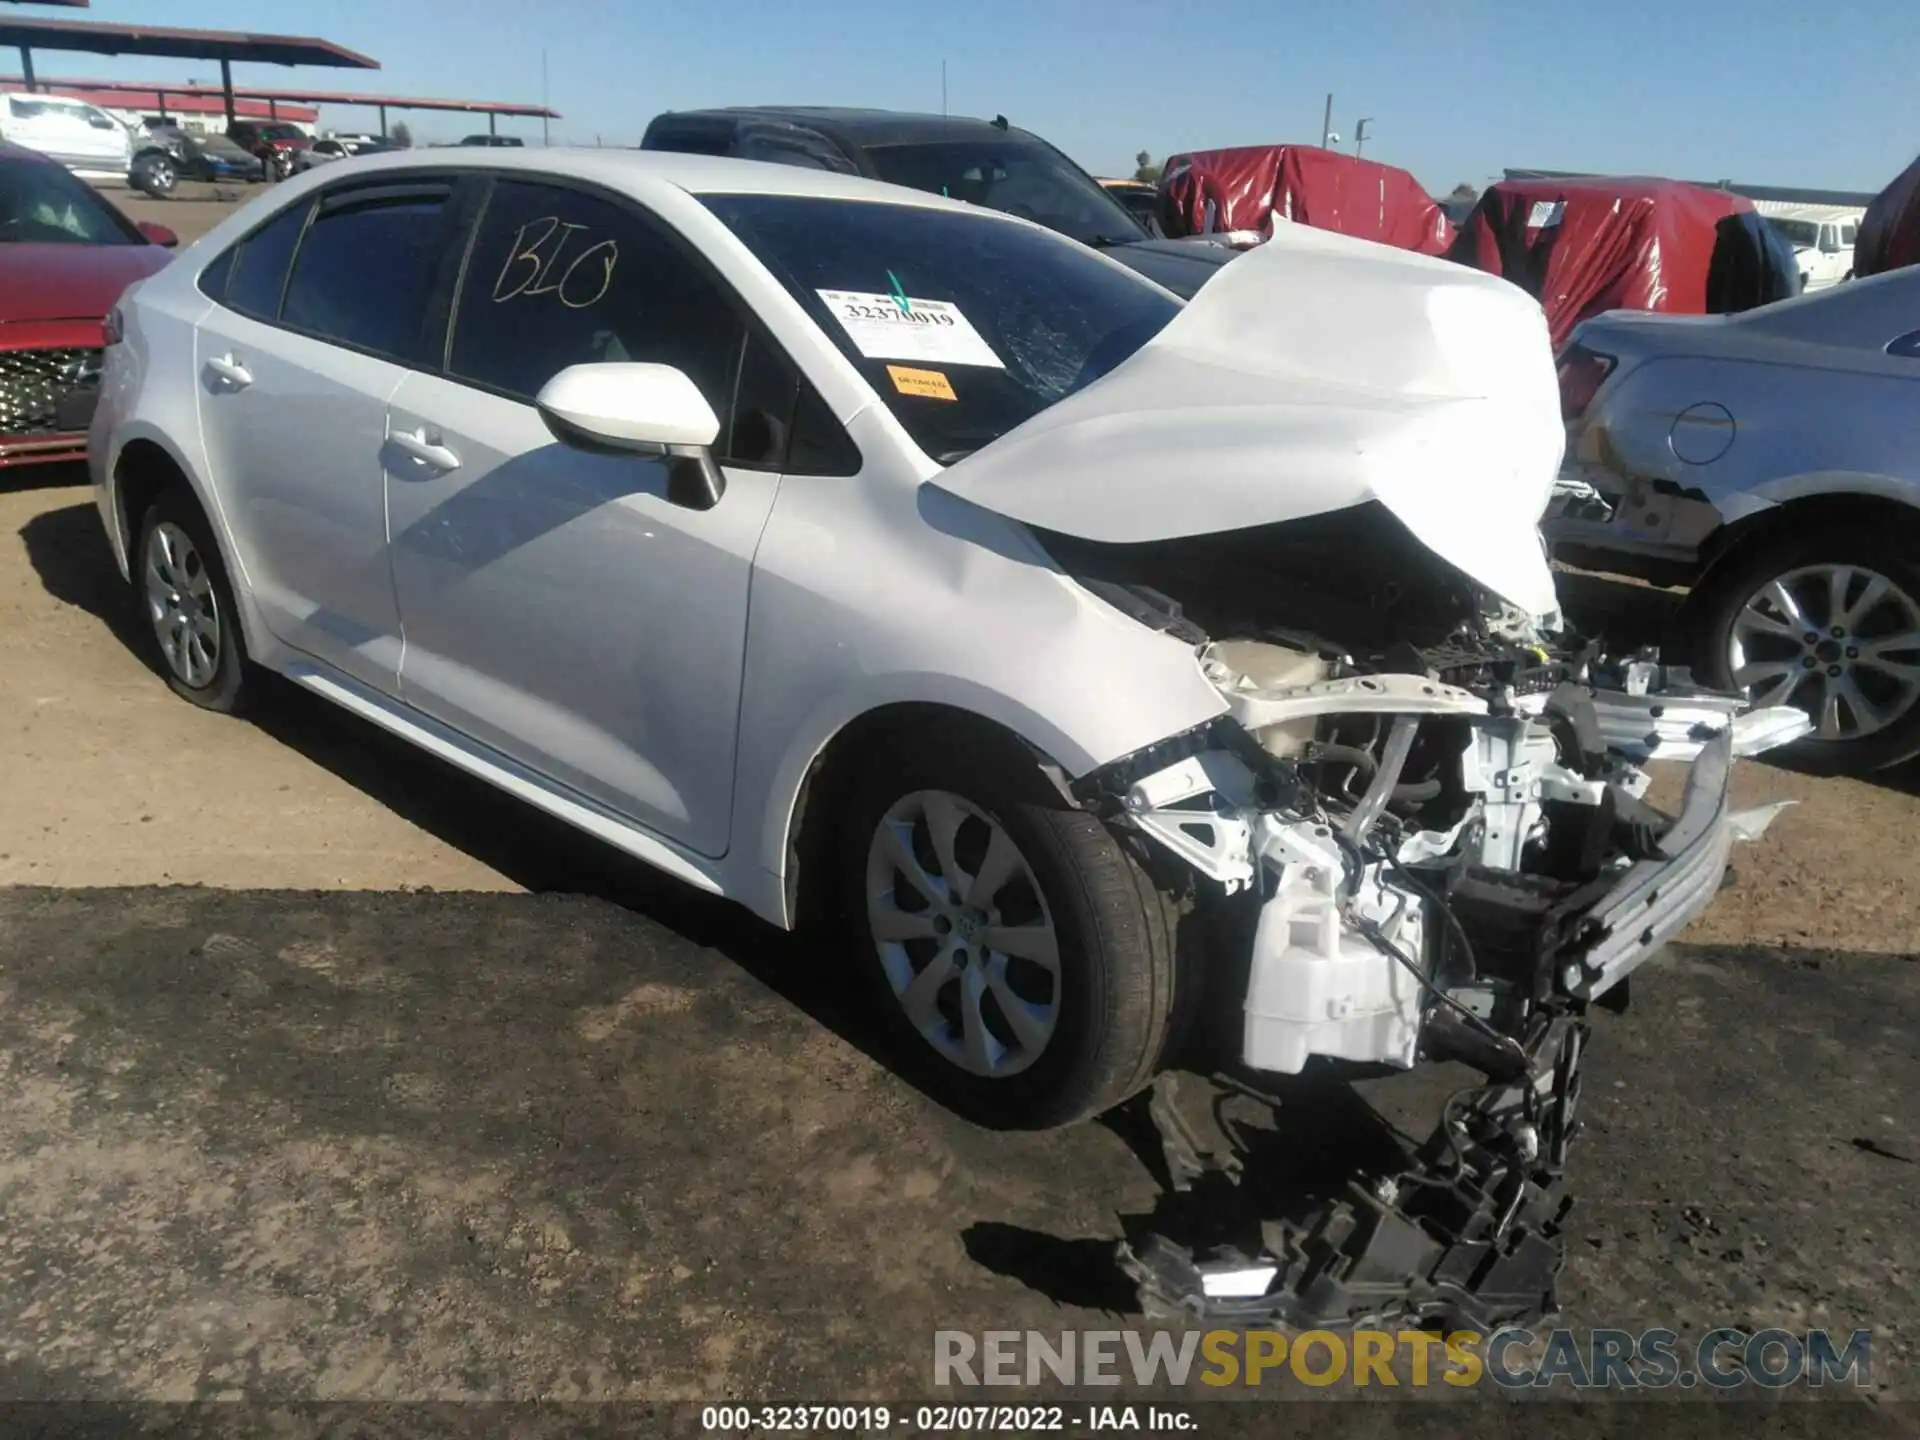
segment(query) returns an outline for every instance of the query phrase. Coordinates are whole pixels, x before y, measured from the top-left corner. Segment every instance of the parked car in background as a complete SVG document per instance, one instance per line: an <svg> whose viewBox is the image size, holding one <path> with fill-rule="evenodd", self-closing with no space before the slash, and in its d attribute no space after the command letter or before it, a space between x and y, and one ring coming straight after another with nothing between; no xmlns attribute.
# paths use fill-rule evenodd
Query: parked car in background
<svg viewBox="0 0 1920 1440"><path fill-rule="evenodd" d="M1507 278L1541 301L1557 349L1581 320L1616 308L1680 314L1734 313L1799 293L1799 272L1789 245L1759 217L1751 201L1731 192L1657 178L1588 176L1502 180L1484 190L1448 253L1452 260Z"/></svg>
<svg viewBox="0 0 1920 1440"><path fill-rule="evenodd" d="M1920 263L1920 157L1913 162L1872 200L1861 222L1854 252L1854 274L1863 277Z"/></svg>
<svg viewBox="0 0 1920 1440"><path fill-rule="evenodd" d="M172 124L149 125L134 147L127 171L128 185L155 198L169 198L182 181L209 183L251 183L263 180L260 161L225 136L193 133Z"/></svg>
<svg viewBox="0 0 1920 1440"><path fill-rule="evenodd" d="M1159 215L1159 192L1154 184L1136 180L1101 178L1098 183L1127 209L1130 214L1151 234L1157 236L1162 234Z"/></svg>
<svg viewBox="0 0 1920 1440"><path fill-rule="evenodd" d="M1820 290L1854 276L1854 250L1864 210L1856 207L1793 204L1764 200L1755 202L1755 208L1771 229L1792 247L1804 291Z"/></svg>
<svg viewBox="0 0 1920 1440"><path fill-rule="evenodd" d="M1241 246L1259 243L1270 236L1276 223L1299 223L1430 255L1446 254L1455 232L1451 221L1409 171L1313 145L1264 145L1180 154L1168 157L1157 189L1165 233L1174 236L1218 234Z"/></svg>
<svg viewBox="0 0 1920 1440"><path fill-rule="evenodd" d="M1920 270L1906 268L1735 316L1685 317L1618 312L1582 323L1559 362L1569 434L1566 480L1547 531L1566 558L1694 588L1682 613L1697 672L1716 684L1738 687L1759 704L1791 704L1806 710L1818 727L1800 746L1803 758L1826 768L1865 771L1920 754Z"/></svg>
<svg viewBox="0 0 1920 1440"><path fill-rule="evenodd" d="M0 142L0 467L81 459L99 385L104 319L125 288L164 267L177 240L171 231L153 224L134 225L92 188L54 160L35 151Z"/></svg>
<svg viewBox="0 0 1920 1440"><path fill-rule="evenodd" d="M311 146L311 138L295 124L282 121L235 121L228 127L227 137L257 160L261 167L263 179L274 180L283 179L292 173L295 154Z"/></svg>
<svg viewBox="0 0 1920 1440"><path fill-rule="evenodd" d="M126 127L98 107L71 97L40 93L9 92L0 98L0 140L39 152L78 172L119 177L126 174L132 140Z"/></svg>
<svg viewBox="0 0 1920 1440"><path fill-rule="evenodd" d="M296 152L293 158L293 173L301 173L318 165L345 158L389 152L398 148L389 141L378 137L350 137L334 136L317 139L307 149Z"/></svg>
<svg viewBox="0 0 1920 1440"><path fill-rule="evenodd" d="M874 110L824 107L743 107L661 114L647 126L641 149L760 160L863 176L959 200L1033 220L1109 255L1183 297L1189 297L1235 254L1222 245L1160 239L1079 166L1044 140L997 117L994 121Z"/></svg>
<svg viewBox="0 0 1920 1440"><path fill-rule="evenodd" d="M460 140L459 145L465 147L510 148L524 148L524 141L520 138L489 133L468 135Z"/></svg>
<svg viewBox="0 0 1920 1440"><path fill-rule="evenodd" d="M1742 715L1734 698L1609 690L1607 662L1557 637L1554 580L1535 525L1563 446L1539 307L1511 287L1446 263L1295 226L1236 262L1190 304L1038 224L853 176L701 157L590 150L447 151L324 166L233 216L124 302L89 451L101 520L170 687L211 711L242 705L263 666L675 876L790 928L805 920L839 932L815 953L868 992L926 1087L977 1119L1039 1127L1098 1113L1148 1083L1209 997L1253 1068L1298 1073L1316 1054L1405 1066L1459 1055L1543 1085L1563 1052L1538 1036L1617 985L1713 899L1741 824L1726 800L1731 761L1799 714ZM1680 818L1643 806L1638 754L1694 761Z"/></svg>

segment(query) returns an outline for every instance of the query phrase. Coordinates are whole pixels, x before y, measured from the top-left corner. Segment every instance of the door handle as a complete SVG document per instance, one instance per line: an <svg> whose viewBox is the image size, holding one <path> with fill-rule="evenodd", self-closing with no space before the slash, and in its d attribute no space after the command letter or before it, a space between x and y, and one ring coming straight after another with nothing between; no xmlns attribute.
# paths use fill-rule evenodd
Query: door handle
<svg viewBox="0 0 1920 1440"><path fill-rule="evenodd" d="M458 469L461 463L458 454L443 444L438 432L423 429L413 432L393 432L390 437L391 443L398 449L415 460L443 472Z"/></svg>
<svg viewBox="0 0 1920 1440"><path fill-rule="evenodd" d="M206 369L233 388L243 388L253 383L251 373L238 358L231 354L208 359Z"/></svg>

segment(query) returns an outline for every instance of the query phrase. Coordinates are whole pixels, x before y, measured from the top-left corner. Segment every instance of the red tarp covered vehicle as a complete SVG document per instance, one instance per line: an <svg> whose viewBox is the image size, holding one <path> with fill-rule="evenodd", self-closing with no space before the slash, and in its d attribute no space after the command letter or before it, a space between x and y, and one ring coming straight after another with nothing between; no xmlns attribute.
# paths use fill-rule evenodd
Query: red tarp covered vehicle
<svg viewBox="0 0 1920 1440"><path fill-rule="evenodd" d="M1853 272L1859 278L1920 263L1920 158L1918 158L1876 197L1869 207L1859 228L1855 250Z"/></svg>
<svg viewBox="0 0 1920 1440"><path fill-rule="evenodd" d="M1736 312L1799 293L1798 269L1790 252L1742 195L1663 179L1582 177L1501 181L1487 189L1461 228L1449 254L1452 259L1510 280L1541 300L1557 351L1580 320L1610 309L1637 309L1689 314Z"/></svg>
<svg viewBox="0 0 1920 1440"><path fill-rule="evenodd" d="M1250 243L1270 237L1276 213L1283 219L1428 254L1445 254L1453 229L1444 213L1410 172L1313 146L1272 145L1193 152L1168 158L1160 184L1162 227L1170 237L1226 232L1246 234Z"/></svg>

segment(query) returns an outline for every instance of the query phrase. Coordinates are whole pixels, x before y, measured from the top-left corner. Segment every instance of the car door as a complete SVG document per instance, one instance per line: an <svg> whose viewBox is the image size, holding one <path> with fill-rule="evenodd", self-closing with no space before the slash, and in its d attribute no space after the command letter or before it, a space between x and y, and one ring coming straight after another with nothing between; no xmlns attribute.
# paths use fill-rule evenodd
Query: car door
<svg viewBox="0 0 1920 1440"><path fill-rule="evenodd" d="M104 111L92 105L77 104L73 107L74 141L81 168L95 168L111 172L124 172L129 150L129 137L126 128Z"/></svg>
<svg viewBox="0 0 1920 1440"><path fill-rule="evenodd" d="M576 792L705 855L726 850L752 556L775 496L796 376L773 361L735 298L667 227L626 200L541 182L497 179L480 215L453 316L444 375L408 374L390 401L388 487L394 581L406 640L400 680L406 702ZM545 381L571 364L618 360L673 364L691 376L721 419L725 494L708 509L670 485L664 460L573 449L554 440L532 402ZM756 389L763 369L785 374L786 392L763 409L733 404L736 386Z"/></svg>
<svg viewBox="0 0 1920 1440"><path fill-rule="evenodd" d="M242 243L224 287L197 334L198 395L203 443L252 590L275 637L360 681L391 693L398 682L401 631L388 564L383 465L387 402L419 351L441 262L452 256L454 184L443 180L392 181L338 186L288 208Z"/></svg>

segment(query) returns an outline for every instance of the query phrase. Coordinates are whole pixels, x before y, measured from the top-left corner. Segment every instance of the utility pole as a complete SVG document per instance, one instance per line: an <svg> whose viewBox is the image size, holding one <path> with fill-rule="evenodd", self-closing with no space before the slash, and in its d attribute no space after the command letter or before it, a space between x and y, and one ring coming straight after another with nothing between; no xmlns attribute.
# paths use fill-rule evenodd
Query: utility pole
<svg viewBox="0 0 1920 1440"><path fill-rule="evenodd" d="M542 111L550 109L548 82L547 50L543 46L542 55ZM549 116L542 114L542 139L543 147L550 146Z"/></svg>
<svg viewBox="0 0 1920 1440"><path fill-rule="evenodd" d="M1371 117L1359 119L1356 125L1354 136L1354 152L1356 157L1361 155L1367 135L1366 128L1370 122Z"/></svg>
<svg viewBox="0 0 1920 1440"><path fill-rule="evenodd" d="M1331 116L1333 105L1333 96L1330 92L1326 98L1323 125L1321 148L1329 148L1331 133Z"/></svg>
<svg viewBox="0 0 1920 1440"><path fill-rule="evenodd" d="M941 92L942 100L941 111L943 119L948 116L948 100L947 63L944 57L941 62Z"/></svg>

